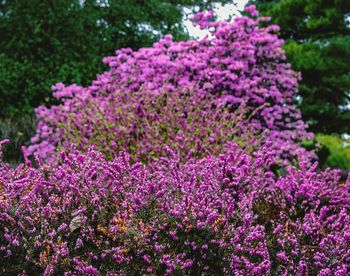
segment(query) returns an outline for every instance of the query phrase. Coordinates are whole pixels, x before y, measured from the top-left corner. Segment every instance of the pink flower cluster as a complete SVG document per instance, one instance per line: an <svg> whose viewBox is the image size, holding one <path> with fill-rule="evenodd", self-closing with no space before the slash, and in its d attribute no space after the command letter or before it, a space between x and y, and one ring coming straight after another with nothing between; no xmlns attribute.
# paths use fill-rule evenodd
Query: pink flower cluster
<svg viewBox="0 0 350 276"><path fill-rule="evenodd" d="M148 90L154 94L179 93L184 90L192 90L194 95L200 98L203 94L212 95L213 102L227 104L233 108L244 103L249 111L256 110L249 123L257 131L269 130L268 140L273 141L272 149L276 157L283 165L287 165L292 157L305 160L313 158L314 154L303 149L299 144L302 140L311 138L311 134L307 132L299 111L293 104L293 98L297 91L298 74L292 71L281 48L283 41L277 38L278 27L273 25L266 27L259 27L260 22L268 21L268 18L257 17L257 12L253 7L247 8L253 17L244 16L231 22L216 22L211 20L211 14L199 13L193 19L198 25L211 31L211 36L199 41L192 40L175 43L169 35L151 47L134 51L127 49L118 50L115 56L105 58L104 62L110 66L110 70L102 74L86 89L73 84L66 87L62 84L54 85L54 96L64 103L49 108L41 107L36 110L39 121L36 135L32 141L33 145L28 148L28 154L34 154L49 158L61 144L67 145L72 142L66 135L61 133L71 129L75 137L74 141L87 145L93 143L90 131L101 131L110 133L110 137L127 137L132 133L136 122L125 125L125 133L120 133L118 117L125 107L131 112L129 107L136 104L135 100L141 100L138 104L142 107L144 97L139 98L128 95L128 102L120 101L122 93L146 94ZM96 141L95 145L104 152L115 152L114 149L129 149L124 147L125 138L121 139L120 143L113 138L114 145L110 144L107 136L105 141ZM148 119L151 125L166 121L166 112ZM153 140L138 139L136 147L142 147L144 143L153 145ZM143 116L150 116L138 113L125 117L137 119ZM169 141L168 146L174 144L175 134ZM164 144L162 140L156 140L155 145ZM209 109L206 117L214 116ZM150 112L147 106L143 112ZM129 151L131 155L139 154ZM93 123L91 117L95 115ZM216 133L212 133L214 140Z"/></svg>
<svg viewBox="0 0 350 276"><path fill-rule="evenodd" d="M0 166L0 272L4 274L19 273L23 275L41 272L45 275L74 275L78 274L91 275L160 274L171 275L178 273L189 274L266 275L270 274L327 275L346 275L350 268L350 179L341 186L336 171L314 172L315 166L308 169L301 164L301 170L290 169L286 176L278 177L268 170L273 155L268 151L268 145L250 156L246 154L237 145L229 144L225 154L180 162L180 157L170 150L167 158L160 158L154 166L147 166L141 163L131 163L128 155L124 153L107 162L102 155L91 148L83 155L77 151L60 155L58 164L40 163L38 168L22 165L15 169Z"/></svg>

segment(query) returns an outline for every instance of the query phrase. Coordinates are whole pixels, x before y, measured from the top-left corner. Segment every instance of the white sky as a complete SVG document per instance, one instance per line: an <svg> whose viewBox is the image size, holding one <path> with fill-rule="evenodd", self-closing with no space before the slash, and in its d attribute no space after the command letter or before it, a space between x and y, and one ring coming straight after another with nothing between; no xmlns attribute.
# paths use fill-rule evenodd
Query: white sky
<svg viewBox="0 0 350 276"><path fill-rule="evenodd" d="M237 4L229 4L223 5L217 4L214 10L218 16L219 19L223 20L227 20L231 16L237 16L241 13L238 11L242 11L248 0L233 0L232 2ZM208 32L204 30L200 30L199 27L194 28L196 27L193 26L191 21L187 19L186 21L185 19L185 25L190 35L195 38L200 39L206 37L204 36L208 34Z"/></svg>

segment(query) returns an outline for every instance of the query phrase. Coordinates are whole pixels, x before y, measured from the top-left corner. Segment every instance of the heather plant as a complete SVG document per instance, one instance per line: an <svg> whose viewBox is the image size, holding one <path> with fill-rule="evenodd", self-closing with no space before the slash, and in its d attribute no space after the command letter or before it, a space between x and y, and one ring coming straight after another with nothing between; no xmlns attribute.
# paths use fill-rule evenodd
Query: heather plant
<svg viewBox="0 0 350 276"><path fill-rule="evenodd" d="M168 118L152 118L152 114L159 115L147 106L151 101L142 102L149 95L133 96L148 91L157 94L179 93L179 91L193 90L193 95L201 101L203 94L212 95L214 103L218 101L232 107L245 104L248 111L256 110L249 121L248 131L253 128L256 133L268 130L267 139L273 141L272 150L282 165L288 165L290 159L310 160L314 155L302 148L299 144L302 140L311 138L311 134L307 132L299 111L294 105L294 97L297 90L298 74L292 71L286 62L284 52L280 47L284 42L277 37L278 27L273 25L266 27L259 27L260 23L269 19L260 17L252 5L246 9L252 15L237 18L232 22L218 22L211 20L212 14L199 13L193 19L198 25L211 31L211 36L198 41L194 40L175 42L168 35L150 48L143 48L137 51L126 49L117 50L116 56L104 58L104 62L110 66L110 70L102 74L87 89L76 85L66 86L59 84L54 87L54 96L61 99L63 103L48 108L42 107L37 108L38 124L37 134L32 141L34 145L28 148L28 154L33 153L49 159L58 147L66 147L72 142L85 149L91 142L109 157L121 149L130 150L130 155L140 157L143 161L145 155L160 155L159 147L165 140L172 144L186 146L193 145L194 141L189 142L188 137L194 134L191 130L191 118L186 127L182 127L187 133L178 132L160 124L174 120L176 124L186 121L177 116L182 113L175 112ZM138 104L143 107L143 111L125 116L121 124L125 129L119 126L120 110ZM125 138L134 135L141 135L153 128L153 134L146 133L151 140L147 141L141 137L132 138L134 145L128 145ZM152 120L151 126L143 130L134 127L145 127L145 122ZM214 126L206 119L207 126L193 126L197 129ZM189 104L179 96L178 106ZM164 128L167 137L159 135L153 140L154 133L162 133ZM226 126L216 126L215 130L226 129ZM130 123L132 118L142 119L140 123L134 121ZM224 135L212 138L218 142ZM208 117L217 115L215 110L213 115L208 111ZM224 119L219 119L220 123L227 124ZM118 99L126 103L122 107ZM160 116L168 116L164 110ZM224 141L230 139L230 131ZM122 93L129 94L123 99ZM147 110L151 114L141 114ZM191 107L178 107L184 110ZM112 110L117 110L115 115Z"/></svg>
<svg viewBox="0 0 350 276"><path fill-rule="evenodd" d="M40 151L42 157L53 157L56 151L55 147L48 147L47 142L53 145L57 145L58 150L68 151L73 144L81 151L86 151L90 145L94 145L107 159L111 159L123 150L129 152L133 160L149 162L165 155L168 147L176 149L182 160L192 157L202 157L209 152L213 154L222 152L228 142L234 141L241 144L249 152L258 147L266 134L259 132L249 120L256 112L249 112L243 103L234 113L231 107L222 102L215 102L213 96L207 94L195 95L193 90L179 90L170 92L156 93L152 91L132 92L127 93L116 91L103 95L84 97L78 89L71 98L63 98L63 105L53 107L50 111L52 116L46 117L47 109L43 108L36 111L45 127L38 129L36 136L32 138L32 142L44 140L44 142L28 147L28 153ZM57 90L54 95L59 98L61 90ZM69 107L69 114L65 113Z"/></svg>
<svg viewBox="0 0 350 276"><path fill-rule="evenodd" d="M186 165L182 164L176 154L169 152L170 157L161 159L152 171L139 163L130 166L129 157L123 153L110 162L105 161L102 155L90 149L86 155L77 153L61 154L60 165L40 164L38 169L22 165L2 178L1 231L2 244L1 248L3 273L13 273L28 269L43 272L48 275L63 272L90 274L105 273L161 273L169 274L182 271L190 273L203 272L213 273L218 269L224 273L231 271L247 271L254 269L256 273L269 271L268 253L264 241L263 227L252 224L246 204L250 202L249 191L257 189L245 180L249 173L248 167L251 160L236 147L232 147L229 155L216 158L212 157L198 161L194 158ZM252 181L258 181L263 174L262 168L255 165L256 174L249 177ZM231 186L229 176L241 179L242 183L240 187ZM258 159L261 167L264 163L262 156ZM235 250L236 242L242 242L241 246ZM238 232L232 237L235 228Z"/></svg>
<svg viewBox="0 0 350 276"><path fill-rule="evenodd" d="M340 186L336 171L314 172L315 165L310 168L300 165L301 169L290 168L285 176L276 177L268 168L273 160L268 144L249 156L236 145L230 143L225 154L180 162L180 156L170 150L167 157L160 158L154 166L131 162L126 152L107 162L102 155L91 148L83 155L77 151L60 155L58 164L38 162L38 169L33 168L28 160L14 170L2 164L0 168L0 241L0 267L3 274L20 273L24 274L43 273L47 275L59 274L64 272L68 275L83 274L95 275L136 274L214 274L243 275L289 274L296 272L300 275L346 275L350 268L350 189L350 180Z"/></svg>
<svg viewBox="0 0 350 276"><path fill-rule="evenodd" d="M340 183L340 171L329 170L319 173L315 172L317 163L310 168L302 165L300 170L290 167L287 176L276 180L274 192L264 192L259 195L260 199L256 200L254 209L257 215L259 223L264 225L267 233L266 237L272 263L271 268L276 274L285 275L297 273L299 275L348 275L350 268L350 174L346 183Z"/></svg>

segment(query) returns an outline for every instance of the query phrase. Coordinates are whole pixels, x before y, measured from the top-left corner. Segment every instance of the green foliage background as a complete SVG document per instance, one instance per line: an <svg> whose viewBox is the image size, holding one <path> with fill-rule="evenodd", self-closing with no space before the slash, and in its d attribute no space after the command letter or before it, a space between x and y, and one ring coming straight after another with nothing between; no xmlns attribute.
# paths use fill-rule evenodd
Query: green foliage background
<svg viewBox="0 0 350 276"><path fill-rule="evenodd" d="M329 158L325 157L326 165L350 170L350 160L348 156L348 149L342 146L345 141L338 135L350 132L350 0L250 0L248 4L255 4L260 12L266 16L270 16L273 22L281 27L280 35L286 42L284 48L287 55L287 60L291 63L294 70L301 72L302 78L299 89L301 99L299 104L305 121L309 124L312 131L319 134L314 141L328 149Z"/></svg>
<svg viewBox="0 0 350 276"><path fill-rule="evenodd" d="M350 141L348 140L342 139L342 137L336 135L332 135L318 134L315 138L316 142L318 143L328 151L328 153L325 157L325 164L331 167L343 169L344 170L349 169L350 159Z"/></svg>
<svg viewBox="0 0 350 276"><path fill-rule="evenodd" d="M350 1L346 0L251 0L250 3L254 3L262 14L271 17L273 23L277 24L281 27L280 36L286 40L285 50L289 61L294 69L302 73L302 79L300 87L300 94L302 98L300 105L304 117L308 122L313 132L338 133L350 132L350 109L344 107L350 103Z"/></svg>
<svg viewBox="0 0 350 276"><path fill-rule="evenodd" d="M172 34L176 40L187 38L188 35L183 25L184 7L201 9L209 8L216 2L224 3L229 1L215 1L182 0L178 1L146 0L142 1L138 0L50 0L46 1L38 0L0 0L0 117L9 114L26 113L47 100L50 93L50 86L58 82L86 85L94 78L96 74L103 71L102 57L113 54L116 49L127 47L135 49L150 45L166 33Z"/></svg>

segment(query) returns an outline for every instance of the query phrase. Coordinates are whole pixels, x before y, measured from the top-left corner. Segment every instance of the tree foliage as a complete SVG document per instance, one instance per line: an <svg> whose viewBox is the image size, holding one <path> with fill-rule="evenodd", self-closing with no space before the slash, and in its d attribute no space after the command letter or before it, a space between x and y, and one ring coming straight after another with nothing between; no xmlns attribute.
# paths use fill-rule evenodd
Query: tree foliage
<svg viewBox="0 0 350 276"><path fill-rule="evenodd" d="M273 22L281 27L280 36L287 41L285 47L287 58L295 70L302 72L302 81L300 87L300 94L302 98L300 105L303 115L310 125L313 131L330 133L334 132L341 133L350 131L350 112L349 108L350 90L350 42L350 1L346 0L253 0L249 2L256 4L263 15L271 16Z"/></svg>
<svg viewBox="0 0 350 276"><path fill-rule="evenodd" d="M125 47L136 49L145 46L149 46L163 35L170 32L177 40L188 36L183 24L184 7L200 9L210 7L216 2L224 3L228 1L209 1L188 0L176 1L148 0L144 1L134 0L71 0L47 1L35 0L21 1L17 0L13 1L0 0L0 116L9 113L18 113L29 110L45 101L50 93L50 86L57 82L72 83L87 85L97 74L103 70L102 57L113 54L114 50Z"/></svg>

